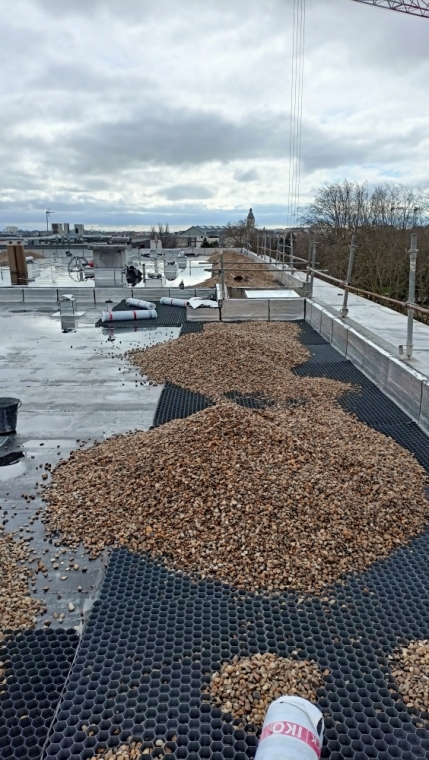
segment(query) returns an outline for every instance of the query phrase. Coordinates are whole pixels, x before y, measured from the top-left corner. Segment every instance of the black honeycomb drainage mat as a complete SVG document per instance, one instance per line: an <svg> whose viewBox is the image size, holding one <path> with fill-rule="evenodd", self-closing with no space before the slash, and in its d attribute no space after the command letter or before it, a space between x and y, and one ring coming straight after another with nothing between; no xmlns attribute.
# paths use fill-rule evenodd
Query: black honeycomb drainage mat
<svg viewBox="0 0 429 760"><path fill-rule="evenodd" d="M341 363L345 361L343 356L330 345L314 344L316 345L306 345L311 354L305 365L332 364Z"/></svg>
<svg viewBox="0 0 429 760"><path fill-rule="evenodd" d="M236 403L245 408L259 410L271 407L274 403L271 399L265 396L261 393L245 394L238 391L232 391L224 394L226 398Z"/></svg>
<svg viewBox="0 0 429 760"><path fill-rule="evenodd" d="M323 377L353 384L356 389L345 393L337 399L344 410L357 416L359 420L376 430L390 437L403 447L412 453L429 474L429 439L417 425L350 362L346 360L330 346L316 346L312 348L311 344L307 344L314 353L307 362L292 369L295 375L306 377ZM307 326L306 334L312 329ZM334 355L331 359L327 350ZM323 354L319 353L322 348Z"/></svg>
<svg viewBox="0 0 429 760"><path fill-rule="evenodd" d="M0 758L27 759L41 757L42 748L47 738L61 694L77 648L78 636L74 630L37 630L8 633L0 651L1 668L5 670L6 683L0 689Z"/></svg>
<svg viewBox="0 0 429 760"><path fill-rule="evenodd" d="M166 750L175 758L223 760L229 758L239 760L255 757L257 742L255 727L241 724L212 704L208 692L211 676L226 659L266 652L315 660L324 671L329 670L324 687L318 691L318 704L325 716L326 732L322 756L332 760L377 758L381 760L423 758L429 750L429 716L405 709L391 676L387 656L401 642L428 635L429 623L428 570L422 572L422 558L427 556L429 540L428 533L389 558L376 563L366 572L332 588L328 602L317 598L300 600L295 593L271 599L235 590L218 581L193 579L186 575L170 571L157 561L121 549L113 551L100 595L88 619L47 746L46 757L75 760L92 757L98 747L113 747L131 738L143 739L143 749L150 748L152 757L163 757Z"/></svg>
<svg viewBox="0 0 429 760"><path fill-rule="evenodd" d="M167 382L162 391L157 407L154 420L153 427L157 427L174 419L183 419L197 412L207 408L213 405L212 401L206 397L198 393L193 392L171 383Z"/></svg>
<svg viewBox="0 0 429 760"><path fill-rule="evenodd" d="M197 580L170 570L151 558L132 554L123 549L113 551L99 598L94 604L50 736L45 756L71 760L92 757L98 747L115 746L131 737L142 739L154 758L170 752L175 759L244 760L255 756L257 740L253 727L239 725L209 702L208 689L211 676L224 660L270 651L285 656L314 659L328 673L324 688L318 691L318 704L325 716L326 730L322 756L331 760L376 758L381 760L425 758L429 751L429 716L405 707L390 673L388 655L399 646L415 639L429 637L429 531L362 573L349 576L320 598L304 598L293 592L275 598L246 594L214 580ZM389 434L412 451L421 462L425 461L428 439L350 363L331 356L331 361L311 361L296 370L297 374L330 377L359 385L359 391L343 395L341 403L366 423ZM157 424L172 418L171 408L178 404L184 417L211 402L175 386L167 387L157 409ZM229 397L251 408L260 408L261 399L237 392ZM325 345L311 336L312 329L305 326L305 340L308 347Z"/></svg>
<svg viewBox="0 0 429 760"><path fill-rule="evenodd" d="M299 338L300 342L304 345L310 346L315 345L324 345L328 346L330 344L306 322L303 320L298 320L293 323L298 325L300 329L300 333Z"/></svg>
<svg viewBox="0 0 429 760"><path fill-rule="evenodd" d="M190 333L197 333L203 331L204 323L199 321L185 321L181 327L180 336Z"/></svg>

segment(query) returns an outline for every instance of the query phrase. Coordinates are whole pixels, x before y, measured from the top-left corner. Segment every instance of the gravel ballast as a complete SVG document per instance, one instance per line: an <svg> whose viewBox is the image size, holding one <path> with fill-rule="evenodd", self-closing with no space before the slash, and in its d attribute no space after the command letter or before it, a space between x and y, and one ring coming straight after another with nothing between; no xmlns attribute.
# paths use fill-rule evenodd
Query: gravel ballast
<svg viewBox="0 0 429 760"><path fill-rule="evenodd" d="M297 377L290 371L293 367L305 362L310 356L308 349L299 342L300 327L292 323L262 323L214 323L205 325L202 332L183 335L175 341L143 350L135 350L127 353L128 359L153 381L160 383L169 382L215 399L221 398L224 394L235 391L244 394L261 394L279 402L304 397L315 400L336 397L352 387L326 378Z"/></svg>
<svg viewBox="0 0 429 760"><path fill-rule="evenodd" d="M405 704L409 708L415 708L423 713L429 713L429 639L412 641L408 646L405 646L390 656L392 673Z"/></svg>
<svg viewBox="0 0 429 760"><path fill-rule="evenodd" d="M30 596L28 586L29 579L33 577L33 571L25 564L29 559L29 552L25 543L15 541L12 535L4 533L4 529L0 525L0 631L34 628L38 616L45 611L45 603Z"/></svg>
<svg viewBox="0 0 429 760"><path fill-rule="evenodd" d="M233 661L223 663L219 672L213 674L210 686L210 693L214 704L221 708L222 712L232 714L235 719L241 719L244 724L252 724L256 729L261 727L268 707L272 701L284 695L300 696L314 703L317 701L317 689L324 686L321 670L315 662L280 657L272 653L258 654L251 657L242 659L235 657ZM328 670L322 675L330 675Z"/></svg>
<svg viewBox="0 0 429 760"><path fill-rule="evenodd" d="M391 440L361 423L330 402L259 412L248 410L229 402L223 401L184 420L176 420L150 431L116 436L89 449L72 453L68 461L58 464L44 497L48 504L45 518L51 531L58 531L71 548L82 542L95 557L107 546L120 546L162 557L169 567L219 579L250 591L282 591L290 588L309 593L317 592L350 571L359 571L420 533L427 526L429 506L424 496L427 475L411 454Z"/></svg>
<svg viewBox="0 0 429 760"><path fill-rule="evenodd" d="M276 280L278 274L275 270L271 270L269 265L262 263L254 262L245 255L232 251L225 251L223 257L225 273L224 272L225 285L233 287L262 288L276 289L282 287L281 283ZM210 256L208 260L212 263L214 274L202 282L198 283L195 287L213 287L221 281L218 273L219 269L220 255L216 252Z"/></svg>
<svg viewBox="0 0 429 760"><path fill-rule="evenodd" d="M100 760L138 760L142 755L151 753L151 748L142 749L143 743L139 740L134 740L130 739L127 743L123 743L117 747L113 748L99 748L95 756Z"/></svg>

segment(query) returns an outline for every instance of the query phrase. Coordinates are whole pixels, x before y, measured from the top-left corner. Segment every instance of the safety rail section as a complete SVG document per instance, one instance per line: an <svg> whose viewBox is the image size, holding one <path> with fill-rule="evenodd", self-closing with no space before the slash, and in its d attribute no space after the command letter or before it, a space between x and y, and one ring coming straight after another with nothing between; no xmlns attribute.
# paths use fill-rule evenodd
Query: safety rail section
<svg viewBox="0 0 429 760"><path fill-rule="evenodd" d="M221 321L290 321L304 319L305 303L305 298L279 298L271 299L267 298L255 299L241 298L235 299L229 298L222 301L221 312Z"/></svg>
<svg viewBox="0 0 429 760"><path fill-rule="evenodd" d="M197 309L187 307L186 321L223 321L227 322L248 321L292 321L304 319L305 307L305 298L266 299L229 298L221 301L218 309L201 307Z"/></svg>
<svg viewBox="0 0 429 760"><path fill-rule="evenodd" d="M64 295L73 295L78 303L101 305L110 300L114 302L130 297L141 298L151 301L158 301L161 297L180 298L187 298L196 297L207 298L215 294L215 288L174 288L158 287L120 288L108 287L104 288L84 287L63 287L59 288L49 287L9 287L0 288L0 305L4 303L58 303Z"/></svg>
<svg viewBox="0 0 429 760"><path fill-rule="evenodd" d="M380 389L388 397L425 431L429 434L429 378L418 372L401 360L388 352L347 324L339 317L335 317L322 306L311 300L307 300L305 319L315 330Z"/></svg>

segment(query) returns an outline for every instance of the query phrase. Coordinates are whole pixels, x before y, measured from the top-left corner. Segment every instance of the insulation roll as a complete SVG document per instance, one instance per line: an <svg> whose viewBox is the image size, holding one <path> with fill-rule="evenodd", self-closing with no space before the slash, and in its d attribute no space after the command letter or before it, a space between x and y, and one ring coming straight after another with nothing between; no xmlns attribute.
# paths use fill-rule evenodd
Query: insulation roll
<svg viewBox="0 0 429 760"><path fill-rule="evenodd" d="M125 303L129 306L132 306L137 307L141 309L145 309L154 310L156 307L154 303L148 302L143 300L139 300L134 298L127 298Z"/></svg>
<svg viewBox="0 0 429 760"><path fill-rule="evenodd" d="M188 305L188 300L186 299L172 298L163 297L160 299L160 303L166 305L185 307Z"/></svg>
<svg viewBox="0 0 429 760"><path fill-rule="evenodd" d="M157 318L157 313L155 309L149 309L151 310L128 311L105 312L104 310L102 313L102 322L121 321L139 320L144 319Z"/></svg>

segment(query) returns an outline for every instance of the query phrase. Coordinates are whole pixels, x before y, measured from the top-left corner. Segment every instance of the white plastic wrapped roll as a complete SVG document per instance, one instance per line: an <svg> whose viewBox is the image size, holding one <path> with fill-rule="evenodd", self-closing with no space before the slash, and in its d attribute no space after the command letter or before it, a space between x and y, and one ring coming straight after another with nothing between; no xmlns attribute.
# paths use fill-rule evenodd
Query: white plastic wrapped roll
<svg viewBox="0 0 429 760"><path fill-rule="evenodd" d="M104 310L102 313L102 322L122 321L126 321L146 319L157 318L157 312L153 309L148 310L128 311L105 312Z"/></svg>
<svg viewBox="0 0 429 760"><path fill-rule="evenodd" d="M271 703L266 714L255 760L316 760L320 758L324 729L324 722L322 714L318 708L307 700L296 696L283 696Z"/></svg>
<svg viewBox="0 0 429 760"><path fill-rule="evenodd" d="M127 298L125 303L129 306L132 306L137 307L141 309L147 309L152 310L156 308L156 304L142 300L140 300L133 298Z"/></svg>
<svg viewBox="0 0 429 760"><path fill-rule="evenodd" d="M186 299L172 298L163 297L160 299L160 303L166 305L185 307L188 305L188 300Z"/></svg>

